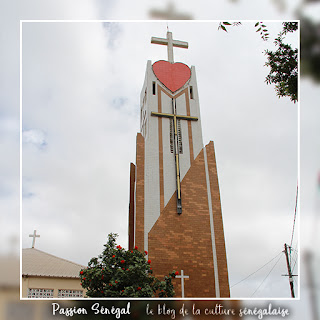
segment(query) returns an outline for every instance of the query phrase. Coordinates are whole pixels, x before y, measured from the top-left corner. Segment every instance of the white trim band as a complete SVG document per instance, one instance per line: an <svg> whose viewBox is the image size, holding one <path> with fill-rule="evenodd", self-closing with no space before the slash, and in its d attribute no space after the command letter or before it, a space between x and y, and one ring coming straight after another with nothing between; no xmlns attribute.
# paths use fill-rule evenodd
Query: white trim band
<svg viewBox="0 0 320 320"><path fill-rule="evenodd" d="M205 166L206 178L207 188L208 202L210 218L211 238L212 242L213 262L214 267L215 287L216 297L220 299L220 289L219 284L218 267L215 240L214 226L213 217L212 203L211 192L208 165L207 158L206 147L203 148L204 152L204 158Z"/></svg>

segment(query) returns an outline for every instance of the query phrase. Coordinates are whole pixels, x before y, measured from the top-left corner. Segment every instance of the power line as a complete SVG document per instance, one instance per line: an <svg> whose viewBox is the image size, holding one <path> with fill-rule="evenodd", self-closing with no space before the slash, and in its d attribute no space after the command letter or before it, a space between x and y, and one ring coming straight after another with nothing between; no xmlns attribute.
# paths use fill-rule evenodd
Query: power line
<svg viewBox="0 0 320 320"><path fill-rule="evenodd" d="M295 258L293 259L295 259L292 269L293 272L294 270L294 269L298 260L298 254L296 254Z"/></svg>
<svg viewBox="0 0 320 320"><path fill-rule="evenodd" d="M291 248L291 251L292 249L294 255L292 259L294 260L294 265L293 263L292 271L293 271L295 267L298 260L298 251L295 249Z"/></svg>
<svg viewBox="0 0 320 320"><path fill-rule="evenodd" d="M298 243L296 243L295 248L289 247L290 257L289 255L290 265L292 265L293 263L292 270L293 271L295 267L298 260L298 255L299 253L297 249L296 249L298 245Z"/></svg>
<svg viewBox="0 0 320 320"><path fill-rule="evenodd" d="M277 264L281 258L281 255L274 265L267 275L258 287L253 293L251 296L252 297L258 290L263 283L268 277Z"/></svg>
<svg viewBox="0 0 320 320"><path fill-rule="evenodd" d="M231 286L231 288L235 286L244 281L254 274L256 273L267 265L279 256L282 252L279 253L273 258L268 262L261 267L257 270L249 275L245 278L235 284Z"/></svg>
<svg viewBox="0 0 320 320"><path fill-rule="evenodd" d="M290 245L290 249L292 246L293 239L295 228L296 214L297 210L298 194L298 182L297 184L296 197L295 210L294 215L294 219L292 233Z"/></svg>

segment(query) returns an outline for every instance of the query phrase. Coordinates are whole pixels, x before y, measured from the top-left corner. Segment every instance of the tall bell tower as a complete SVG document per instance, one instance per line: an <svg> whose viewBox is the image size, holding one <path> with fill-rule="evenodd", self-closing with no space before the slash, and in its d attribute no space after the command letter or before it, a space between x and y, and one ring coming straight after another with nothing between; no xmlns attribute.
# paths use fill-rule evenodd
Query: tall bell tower
<svg viewBox="0 0 320 320"><path fill-rule="evenodd" d="M178 270L179 276L173 281L177 297L216 297L230 297L224 235L214 146L212 140L204 148L203 143L195 66L190 67L185 64L174 62L173 47L188 48L188 42L173 40L172 33L168 31L165 39L152 37L151 43L168 46L168 59L154 62L148 61L146 71L145 79L140 98L140 131L137 135L136 164L131 164L130 177L129 234L129 249L137 245L140 250L147 251L155 276L161 277L173 270Z"/></svg>

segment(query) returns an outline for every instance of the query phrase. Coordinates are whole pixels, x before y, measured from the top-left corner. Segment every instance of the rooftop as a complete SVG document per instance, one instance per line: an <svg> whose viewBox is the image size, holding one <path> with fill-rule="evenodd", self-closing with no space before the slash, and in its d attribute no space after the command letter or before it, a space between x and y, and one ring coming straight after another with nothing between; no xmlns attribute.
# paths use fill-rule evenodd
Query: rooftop
<svg viewBox="0 0 320 320"><path fill-rule="evenodd" d="M44 252L34 248L29 248L25 249L22 249L22 276L41 276L46 277L79 278L79 273L81 269L85 268L85 266L66 260Z"/></svg>

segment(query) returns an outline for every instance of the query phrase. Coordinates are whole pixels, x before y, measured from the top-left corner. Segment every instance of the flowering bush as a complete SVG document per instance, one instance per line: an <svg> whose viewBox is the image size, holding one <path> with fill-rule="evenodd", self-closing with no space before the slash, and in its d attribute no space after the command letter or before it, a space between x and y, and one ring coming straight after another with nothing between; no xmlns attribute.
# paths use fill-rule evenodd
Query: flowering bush
<svg viewBox="0 0 320 320"><path fill-rule="evenodd" d="M80 271L81 284L83 288L87 289L87 296L92 297L153 297L157 296L162 297L173 297L175 293L171 280L179 273L173 271L161 281L152 275L151 260L146 260L147 252L140 252L137 246L132 250L125 250L120 245L116 246L116 234L112 233L108 235L108 241L101 255L90 260L87 268Z"/></svg>

